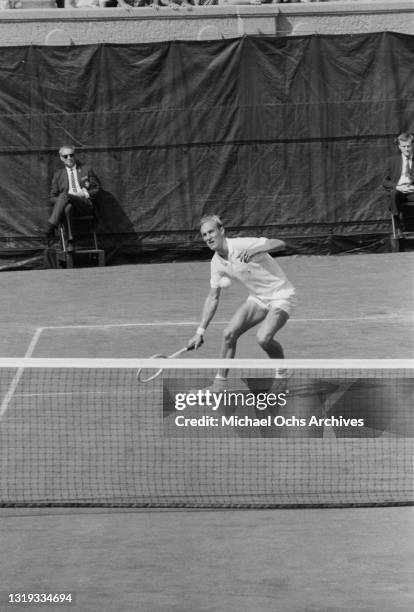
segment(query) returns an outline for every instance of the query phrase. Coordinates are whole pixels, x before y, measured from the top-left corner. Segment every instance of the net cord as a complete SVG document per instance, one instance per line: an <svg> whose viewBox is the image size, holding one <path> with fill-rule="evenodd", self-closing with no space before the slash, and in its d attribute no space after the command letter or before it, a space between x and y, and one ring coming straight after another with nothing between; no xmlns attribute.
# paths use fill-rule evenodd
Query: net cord
<svg viewBox="0 0 414 612"><path fill-rule="evenodd" d="M287 359L281 360L259 359L188 359L184 358L179 359L123 358L102 359L90 358L0 358L0 368L40 368L45 369L52 368L85 369L115 369L160 368L164 370L169 369L213 369L217 368L224 369L264 369L281 368L304 369L344 369L367 370L381 369L394 370L414 370L414 359Z"/></svg>

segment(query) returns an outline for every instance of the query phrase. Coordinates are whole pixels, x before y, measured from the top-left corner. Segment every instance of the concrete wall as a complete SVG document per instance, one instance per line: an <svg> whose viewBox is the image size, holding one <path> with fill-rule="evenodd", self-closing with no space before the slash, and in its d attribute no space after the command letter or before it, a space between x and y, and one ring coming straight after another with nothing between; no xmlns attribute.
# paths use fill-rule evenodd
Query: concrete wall
<svg viewBox="0 0 414 612"><path fill-rule="evenodd" d="M293 4L241 5L228 4L194 7L190 10L182 7L175 9L164 7L160 9L148 8L57 9L53 0L21 0L24 7L37 7L8 10L0 10L0 46L41 45L112 43L139 43L177 39L196 40L236 37L244 35L273 35L285 36L317 33L324 34L345 34L390 31L414 34L414 1L384 0L358 0L297 3Z"/></svg>

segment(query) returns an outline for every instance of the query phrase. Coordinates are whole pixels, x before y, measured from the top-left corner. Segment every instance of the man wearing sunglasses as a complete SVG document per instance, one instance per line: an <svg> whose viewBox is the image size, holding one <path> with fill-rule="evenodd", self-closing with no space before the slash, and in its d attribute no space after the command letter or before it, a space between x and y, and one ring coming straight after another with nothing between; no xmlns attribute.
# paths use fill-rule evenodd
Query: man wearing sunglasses
<svg viewBox="0 0 414 612"><path fill-rule="evenodd" d="M75 147L64 144L59 150L59 154L63 167L54 174L51 185L50 198L53 208L48 221L47 239L53 238L56 228L63 220L67 219L68 241L68 250L73 250L73 239L71 225L71 221L74 214L80 216L91 214L93 210L94 200L100 189L100 183L90 166L85 165L77 160L75 156Z"/></svg>

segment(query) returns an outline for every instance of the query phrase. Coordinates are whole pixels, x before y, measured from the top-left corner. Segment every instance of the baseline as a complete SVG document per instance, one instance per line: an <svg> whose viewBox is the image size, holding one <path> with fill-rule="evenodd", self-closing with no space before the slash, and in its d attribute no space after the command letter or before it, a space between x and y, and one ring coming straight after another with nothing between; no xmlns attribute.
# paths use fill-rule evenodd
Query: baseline
<svg viewBox="0 0 414 612"><path fill-rule="evenodd" d="M172 321L152 321L146 322L124 323L90 324L49 325L41 328L43 330L70 329L98 328L103 329L107 328L144 327L158 326L163 327L186 326L198 326L199 320L187 321ZM387 314L369 315L361 317L316 317L294 318L289 318L289 325L293 323L320 322L331 321L335 322L354 321L380 321L388 319L393 320L410 321L414 321L414 314L407 313L405 314ZM227 320L223 321L211 321L210 326L226 325L228 322Z"/></svg>

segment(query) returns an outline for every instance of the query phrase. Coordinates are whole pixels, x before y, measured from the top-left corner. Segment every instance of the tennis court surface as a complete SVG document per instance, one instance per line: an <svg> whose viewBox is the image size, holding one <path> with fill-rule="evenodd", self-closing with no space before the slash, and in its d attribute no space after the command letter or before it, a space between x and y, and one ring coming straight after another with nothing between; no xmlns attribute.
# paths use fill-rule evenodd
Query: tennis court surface
<svg viewBox="0 0 414 612"><path fill-rule="evenodd" d="M0 278L1 288L0 305L2 309L0 356L67 357L146 357L158 352L172 353L186 343L198 324L203 301L209 287L209 262L184 263L69 270L49 270L14 273L5 271ZM287 358L380 358L384 359L411 358L413 354L414 253L342 256L286 257L279 260L288 277L297 288L298 306L290 321L279 334ZM246 297L244 291L234 283L228 290L223 291L219 309L206 337L205 345L196 355L201 358L214 358L218 356L222 329L236 308ZM239 344L238 358L263 358L263 353L256 345L253 331L242 338Z"/></svg>
<svg viewBox="0 0 414 612"><path fill-rule="evenodd" d="M74 602L62 609L91 610L285 611L412 610L414 599L412 584L413 472L412 362L413 350L413 258L412 254L283 258L280 263L297 288L300 306L279 337L289 359L325 360L324 373L304 368L291 379L290 412L280 416L364 417L363 428L339 425L293 430L261 427L177 430L174 396L207 385L216 365L200 367L185 357L148 385L138 384L134 367L52 367L57 359L137 360L159 352L170 354L185 344L195 329L208 285L209 263L166 264L102 269L57 270L1 274L2 338L0 357L9 359L9 368L2 362L0 438L1 442L2 544L3 583L0 609L19 609L7 599L9 592L73 592ZM196 357L206 361L216 357L224 324L245 295L234 285L224 292L216 319ZM327 368L326 363L336 359L383 360L381 367L365 370ZM262 356L252 333L241 341L238 357L250 360L242 365L250 369ZM232 375L234 388L245 399L253 388L239 382L269 376L241 369ZM49 360L50 367L32 368L10 363L16 357ZM236 415L253 419L276 415L249 407ZM234 408L221 406L216 415L228 419Z"/></svg>

